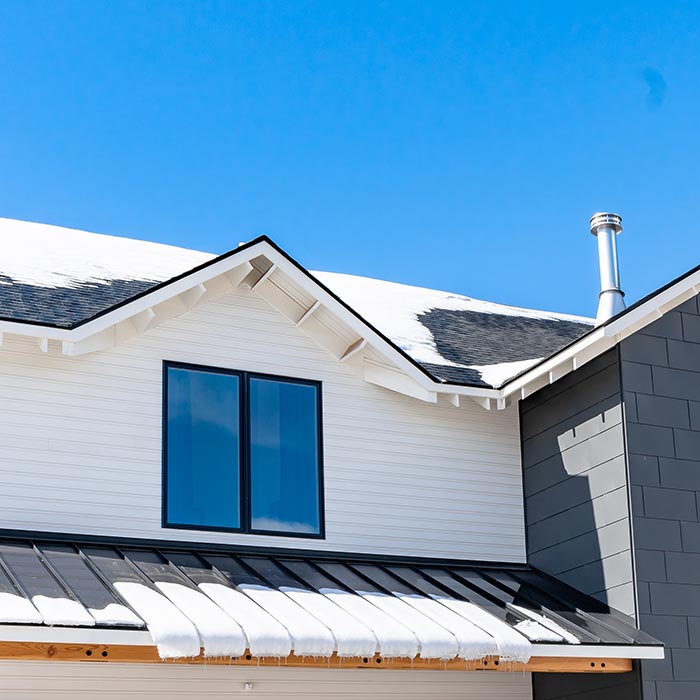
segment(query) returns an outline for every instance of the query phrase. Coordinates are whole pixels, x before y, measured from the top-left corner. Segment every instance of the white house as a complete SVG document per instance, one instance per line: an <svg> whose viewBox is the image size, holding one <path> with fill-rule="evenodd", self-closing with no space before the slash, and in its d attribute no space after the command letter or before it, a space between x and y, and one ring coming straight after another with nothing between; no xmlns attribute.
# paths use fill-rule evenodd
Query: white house
<svg viewBox="0 0 700 700"><path fill-rule="evenodd" d="M0 218L0 696L4 698L183 697L489 698L515 700L574 697L586 700L607 693L652 698L646 669L665 663L660 631L643 626L640 540L634 540L630 437L604 467L606 489L594 493L590 479L583 500L565 500L598 456L593 447L616 413L609 405L579 420L560 403L583 401L593 370L661 321L696 300L700 273L693 271L631 308L594 320L493 304L447 293L339 274L309 272L265 236L217 256L173 247ZM563 515L585 506L592 520L588 530L567 535ZM611 494L619 456L623 514L611 521ZM622 545L612 554L603 551L614 524ZM592 560L579 539L592 534L598 550ZM594 563L602 585L591 583ZM546 490L563 483L570 492Z"/></svg>

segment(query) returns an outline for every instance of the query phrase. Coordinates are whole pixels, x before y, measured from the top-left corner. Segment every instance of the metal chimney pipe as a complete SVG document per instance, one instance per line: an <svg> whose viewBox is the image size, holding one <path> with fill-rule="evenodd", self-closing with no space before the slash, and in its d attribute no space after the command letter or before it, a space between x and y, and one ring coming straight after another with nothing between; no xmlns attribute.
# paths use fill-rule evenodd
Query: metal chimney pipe
<svg viewBox="0 0 700 700"><path fill-rule="evenodd" d="M624 294L620 287L620 282L616 243L616 237L622 230L622 219L619 215L612 213L595 213L590 220L590 229L592 234L597 237L600 269L601 289L599 296L599 304L596 319L596 325L600 325L620 312L625 309Z"/></svg>

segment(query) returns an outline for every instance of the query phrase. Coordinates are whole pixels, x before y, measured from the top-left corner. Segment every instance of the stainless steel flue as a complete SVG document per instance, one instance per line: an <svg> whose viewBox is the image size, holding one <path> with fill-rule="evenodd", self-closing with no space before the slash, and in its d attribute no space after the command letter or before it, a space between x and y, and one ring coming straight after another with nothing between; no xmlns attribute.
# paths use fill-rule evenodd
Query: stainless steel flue
<svg viewBox="0 0 700 700"><path fill-rule="evenodd" d="M619 215L612 213L595 213L590 220L590 229L592 234L597 237L599 258L601 289L599 296L599 304L596 319L596 325L600 325L620 312L625 309L624 294L620 287L620 280L617 254L616 237L622 230L622 219Z"/></svg>

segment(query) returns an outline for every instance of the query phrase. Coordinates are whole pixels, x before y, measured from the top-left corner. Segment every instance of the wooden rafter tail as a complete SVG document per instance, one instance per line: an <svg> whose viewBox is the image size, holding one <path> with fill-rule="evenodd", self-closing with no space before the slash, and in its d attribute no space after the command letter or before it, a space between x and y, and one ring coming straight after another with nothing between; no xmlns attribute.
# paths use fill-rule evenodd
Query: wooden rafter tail
<svg viewBox="0 0 700 700"><path fill-rule="evenodd" d="M314 657L298 657L293 654L285 658L259 658L247 653L239 657L205 658L201 653L197 658L170 659L167 663L239 666L276 666L318 668L364 668L404 670L491 671L499 671L577 673L624 673L632 670L631 659L572 658L562 657L532 657L528 663L503 662L494 657L471 661L456 659L445 661L429 659L384 658L379 655L367 657L340 658L336 654L326 659ZM134 663L163 663L154 646L132 645L93 645L58 643L19 642L0 642L0 660L38 660Z"/></svg>

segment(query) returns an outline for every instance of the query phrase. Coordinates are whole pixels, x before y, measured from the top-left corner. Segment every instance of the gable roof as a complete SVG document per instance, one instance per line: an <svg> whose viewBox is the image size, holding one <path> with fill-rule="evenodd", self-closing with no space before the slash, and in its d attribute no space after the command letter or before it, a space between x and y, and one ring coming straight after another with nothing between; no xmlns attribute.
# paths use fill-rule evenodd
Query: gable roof
<svg viewBox="0 0 700 700"><path fill-rule="evenodd" d="M307 271L263 236L247 245L266 241L329 291L350 310L370 324L435 382L490 388L498 386L587 333L592 327L591 319L506 306L450 293L343 274ZM219 256L172 246L8 219L0 219L0 319L67 330L74 328L184 276L241 251L241 247Z"/></svg>

